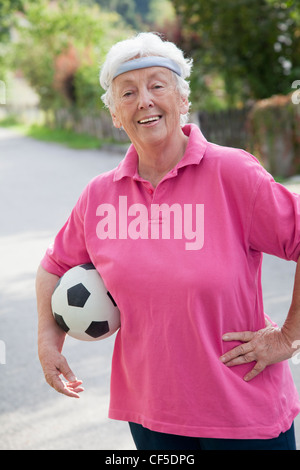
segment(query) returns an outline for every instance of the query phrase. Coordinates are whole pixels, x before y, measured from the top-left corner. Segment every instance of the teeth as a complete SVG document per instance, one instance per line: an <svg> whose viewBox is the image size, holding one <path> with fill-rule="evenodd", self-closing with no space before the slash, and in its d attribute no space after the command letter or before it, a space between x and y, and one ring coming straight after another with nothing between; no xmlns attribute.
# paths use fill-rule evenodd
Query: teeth
<svg viewBox="0 0 300 470"><path fill-rule="evenodd" d="M140 124L141 122L141 124L150 122L159 120L161 118L158 116L154 117L152 117L142 120L139 121Z"/></svg>

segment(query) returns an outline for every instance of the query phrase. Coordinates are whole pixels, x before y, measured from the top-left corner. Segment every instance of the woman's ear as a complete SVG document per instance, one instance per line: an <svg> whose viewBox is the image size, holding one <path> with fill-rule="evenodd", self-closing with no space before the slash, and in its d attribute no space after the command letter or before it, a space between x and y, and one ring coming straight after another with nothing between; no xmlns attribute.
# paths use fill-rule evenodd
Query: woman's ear
<svg viewBox="0 0 300 470"><path fill-rule="evenodd" d="M181 96L180 99L180 114L184 115L188 113L189 111L189 104L188 97L185 97Z"/></svg>
<svg viewBox="0 0 300 470"><path fill-rule="evenodd" d="M112 117L113 125L117 128L121 128L122 126L122 124L115 113L110 109L109 108L111 116Z"/></svg>

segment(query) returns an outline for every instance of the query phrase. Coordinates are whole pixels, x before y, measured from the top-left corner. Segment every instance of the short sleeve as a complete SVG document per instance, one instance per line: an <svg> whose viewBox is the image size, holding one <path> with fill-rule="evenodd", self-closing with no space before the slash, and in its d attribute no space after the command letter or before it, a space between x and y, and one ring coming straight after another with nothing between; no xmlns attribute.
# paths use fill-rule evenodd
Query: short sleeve
<svg viewBox="0 0 300 470"><path fill-rule="evenodd" d="M277 256L284 259L297 261L300 254L300 195L291 192L281 184L275 182L271 175L269 175L266 171L257 191L253 207L252 217L249 237L250 247L255 250Z"/></svg>
<svg viewBox="0 0 300 470"><path fill-rule="evenodd" d="M41 264L45 270L60 277L69 269L77 265L91 262L86 246L84 224L86 201L86 192L83 192L72 211L66 223L57 234L53 243L48 248L41 262Z"/></svg>

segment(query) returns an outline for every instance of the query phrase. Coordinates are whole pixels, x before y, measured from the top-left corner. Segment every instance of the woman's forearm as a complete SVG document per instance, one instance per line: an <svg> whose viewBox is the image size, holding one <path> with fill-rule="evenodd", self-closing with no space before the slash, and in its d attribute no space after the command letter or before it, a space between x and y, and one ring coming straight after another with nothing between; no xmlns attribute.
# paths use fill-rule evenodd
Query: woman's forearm
<svg viewBox="0 0 300 470"><path fill-rule="evenodd" d="M39 358L44 372L45 378L49 385L59 392L71 397L79 398L79 393L83 391L82 381L77 379L70 367L65 357L61 354L66 334L57 324L52 313L51 306L51 297L59 277L49 273L40 266L37 273L36 280L37 310L38 308L38 348ZM67 382L61 378L64 377Z"/></svg>
<svg viewBox="0 0 300 470"><path fill-rule="evenodd" d="M64 342L65 334L56 323L51 311L51 296L58 281L59 277L46 271L42 266L39 266L36 278L36 292L38 316L38 342L39 350L46 343L50 343L61 351Z"/></svg>
<svg viewBox="0 0 300 470"><path fill-rule="evenodd" d="M299 347L300 341L300 257L297 263L294 282L293 293L291 305L289 310L288 315L282 327L282 331L290 342L292 349Z"/></svg>

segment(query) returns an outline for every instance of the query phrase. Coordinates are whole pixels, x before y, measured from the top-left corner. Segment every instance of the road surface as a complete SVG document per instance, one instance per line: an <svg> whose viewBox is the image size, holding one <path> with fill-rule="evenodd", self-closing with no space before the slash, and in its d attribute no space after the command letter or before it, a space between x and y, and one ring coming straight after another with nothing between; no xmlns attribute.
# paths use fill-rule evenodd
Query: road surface
<svg viewBox="0 0 300 470"><path fill-rule="evenodd" d="M77 450L109 449L130 450L134 448L127 424L107 419L110 367L114 337L100 342L85 343L68 338L64 348L64 353L76 375L83 380L85 391L78 400L68 398L55 392L46 384L37 356L37 328L34 283L36 270L46 248L66 219L85 185L96 175L117 165L122 156L95 150L72 150L59 145L41 142L17 135L5 129L0 130L0 281L0 449L5 450ZM264 261L263 280L266 312L280 325L283 321L288 309L291 296L295 264L266 256ZM291 363L292 371L300 393L300 365ZM300 449L300 424L296 419L297 441Z"/></svg>

